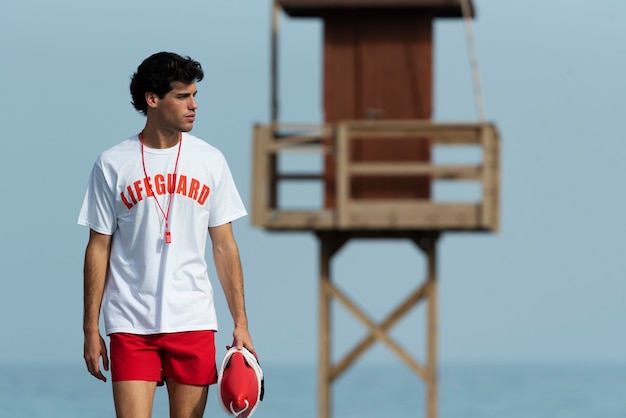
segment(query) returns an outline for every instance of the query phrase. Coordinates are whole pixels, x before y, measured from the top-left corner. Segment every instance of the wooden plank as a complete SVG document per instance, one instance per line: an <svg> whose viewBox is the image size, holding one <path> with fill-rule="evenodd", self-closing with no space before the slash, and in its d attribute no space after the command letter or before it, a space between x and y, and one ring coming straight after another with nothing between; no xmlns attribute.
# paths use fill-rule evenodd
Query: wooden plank
<svg viewBox="0 0 626 418"><path fill-rule="evenodd" d="M410 127L406 127L401 129L373 129L361 130L350 128L350 136L373 140L381 138L403 138L421 140L426 137L434 143L443 145L448 144L480 144L480 135L474 130L450 130L444 131L424 128L416 129ZM319 134L295 134L287 136L283 136L274 140L271 149L276 150L284 148L293 147L302 144L317 143L322 142L323 135ZM331 135L329 131L327 135Z"/></svg>
<svg viewBox="0 0 626 418"><path fill-rule="evenodd" d="M345 120L344 122L349 124L351 129L365 131L411 130L428 130L436 132L449 131L477 131L484 124L478 123L452 122L435 122L425 119L415 119L373 120L358 119L354 120Z"/></svg>
<svg viewBox="0 0 626 418"><path fill-rule="evenodd" d="M336 207L338 215L337 219L339 227L342 227L347 220L347 214L350 209L349 205L350 199L350 184L348 168L350 164L350 156L347 129L345 125L340 124L337 129L337 134L336 145L337 149L336 164L336 174L337 190Z"/></svg>
<svg viewBox="0 0 626 418"><path fill-rule="evenodd" d="M293 136L285 137L278 139L273 139L269 148L272 151L278 151L284 149L306 145L321 145L322 141L321 137L317 135L301 135L297 136Z"/></svg>
<svg viewBox="0 0 626 418"><path fill-rule="evenodd" d="M385 200L353 200L351 203L351 210L354 212L364 213L362 212L384 213L390 210L394 210L410 212L421 215L440 212L445 213L463 212L468 210L477 211L480 204L463 202L456 203L441 203L428 200L409 200L399 199L397 200L387 199Z"/></svg>
<svg viewBox="0 0 626 418"><path fill-rule="evenodd" d="M431 137L431 141L436 145L443 146L466 145L475 145L479 144L479 140L477 136L472 133L439 133Z"/></svg>
<svg viewBox="0 0 626 418"><path fill-rule="evenodd" d="M357 131L350 132L350 135L363 141L381 139L410 139L423 140L426 138L434 145L474 145L479 144L479 137L473 133L437 133L430 131L417 131L405 130L403 131L380 131L375 134L371 132L365 133Z"/></svg>
<svg viewBox="0 0 626 418"><path fill-rule="evenodd" d="M479 144L481 130L484 125L492 126L489 124L463 124L445 123L447 124L416 121L351 121L347 123L350 131L350 135L362 139L388 137L388 138L405 137L428 137L433 143L450 144Z"/></svg>
<svg viewBox="0 0 626 418"><path fill-rule="evenodd" d="M334 211L327 215L325 211L268 211L268 215L260 221L255 221L254 225L270 230L281 231L316 231L341 230L386 231L387 235L392 236L395 231L480 231L493 230L482 225L479 220L479 208L470 212L450 214L435 214L430 218L421 218L409 213L393 213L368 215L363 213L348 215L341 228L335 220Z"/></svg>
<svg viewBox="0 0 626 418"><path fill-rule="evenodd" d="M324 178L322 174L298 173L286 173L284 174L278 173L275 178L280 181L293 181L297 180L308 181L320 181Z"/></svg>
<svg viewBox="0 0 626 418"><path fill-rule="evenodd" d="M373 131L380 130L430 130L435 132L448 131L474 131L477 133L481 126L490 124L477 123L455 122L435 122L424 119L413 119L377 120L362 120L345 120L344 122L349 124L350 129L359 130L369 130Z"/></svg>
<svg viewBox="0 0 626 418"><path fill-rule="evenodd" d="M255 224L269 229L286 230L310 230L345 229L382 229L393 230L398 229L433 230L482 230L486 228L480 223L480 204L434 204L424 203L427 207L418 208L399 205L389 206L384 202L371 204L353 203L350 212L346 212L343 222L339 223L336 219L339 215L333 210L268 210L264 218L255 220Z"/></svg>
<svg viewBox="0 0 626 418"><path fill-rule="evenodd" d="M349 168L349 173L355 175L368 175L387 176L410 175L425 175L433 178L440 179L473 180L479 180L483 178L482 173L482 167L474 165L435 165L426 163L412 162L410 163L352 163Z"/></svg>
<svg viewBox="0 0 626 418"><path fill-rule="evenodd" d="M348 123L349 135L352 137L358 137L363 140L374 140L382 138L403 138L421 140L426 137L434 143L443 145L450 144L466 145L467 144L480 144L481 136L477 127L464 129L456 129L453 127L447 127L443 130L434 128L433 126L415 127L401 125L397 126L387 124L385 127L377 127L373 124L367 127L357 128ZM314 134L296 134L273 139L271 150L278 150L303 144L317 144L321 143L325 135L330 135L330 131L324 134L323 132Z"/></svg>
<svg viewBox="0 0 626 418"><path fill-rule="evenodd" d="M495 168L494 169L495 172L493 177L492 190L495 196L494 200L495 204L494 215L494 221L492 227L492 231L499 231L500 227L500 216L501 182L500 157L500 140L498 135L497 130L494 125L493 129L494 139L494 149L493 156L494 160L493 163Z"/></svg>
<svg viewBox="0 0 626 418"><path fill-rule="evenodd" d="M413 130L409 129L399 130L381 130L377 131L365 130L361 131L351 129L349 134L362 140L388 139L393 138L405 138L409 139L414 138L418 140L427 138L434 143L451 144L475 144L479 142L478 136L472 132L437 132L430 130Z"/></svg>
<svg viewBox="0 0 626 418"><path fill-rule="evenodd" d="M311 144L310 145L294 144L281 145L271 144L268 148L269 151L275 154L279 154L280 152L287 153L296 153L294 152L305 154L316 154L323 155L330 154L332 150L329 146L325 145L321 145Z"/></svg>
<svg viewBox="0 0 626 418"><path fill-rule="evenodd" d="M269 162L267 148L267 143L269 139L270 131L267 126L256 125L254 128L254 136L253 147L254 163L252 173L252 206L251 221L253 225L264 226L267 212L269 205L269 182L270 178L269 167Z"/></svg>
<svg viewBox="0 0 626 418"><path fill-rule="evenodd" d="M484 228L480 221L481 204L459 204L397 201L387 202L369 202L353 201L350 205L350 212L345 214L345 219L339 227L344 229L353 228L379 228L398 229L405 228L428 229L461 229L468 230Z"/></svg>
<svg viewBox="0 0 626 418"><path fill-rule="evenodd" d="M495 131L493 127L484 127L481 138L483 149L483 160L485 168L482 181L483 185L483 210L481 216L481 221L484 227L496 231L499 227L498 212L499 198L498 194L499 190L498 149L498 139Z"/></svg>
<svg viewBox="0 0 626 418"><path fill-rule="evenodd" d="M331 135L334 128L334 124L322 123L302 123L278 122L273 125L277 137L282 137L285 132L294 132L294 136L298 136L302 133L306 133L309 135L315 135L323 137Z"/></svg>
<svg viewBox="0 0 626 418"><path fill-rule="evenodd" d="M426 219L422 219L407 215L393 214L373 216L357 215L349 216L342 226L343 230L362 229L366 230L369 229L376 230L380 229L389 230L423 230L428 231L432 230L441 231L484 231L487 229L475 219L479 216L472 216L439 216Z"/></svg>
<svg viewBox="0 0 626 418"><path fill-rule="evenodd" d="M333 211L323 210L299 211L277 210L269 210L262 222L262 226L271 229L304 230L331 229L335 226L335 215Z"/></svg>
<svg viewBox="0 0 626 418"><path fill-rule="evenodd" d="M483 129L481 133L481 140L483 151L483 160L485 167L482 181L483 187L483 194L482 198L483 204L483 209L481 215L481 224L486 227L489 225L493 215L493 195L492 190L494 170L492 157L493 151L493 139L487 129Z"/></svg>

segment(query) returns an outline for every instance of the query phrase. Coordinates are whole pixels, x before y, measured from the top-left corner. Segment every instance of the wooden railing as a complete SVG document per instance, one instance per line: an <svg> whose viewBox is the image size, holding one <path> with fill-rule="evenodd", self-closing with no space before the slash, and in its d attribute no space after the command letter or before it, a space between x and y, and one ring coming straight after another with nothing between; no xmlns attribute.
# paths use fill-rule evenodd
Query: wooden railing
<svg viewBox="0 0 626 418"><path fill-rule="evenodd" d="M252 220L253 224L271 230L435 230L459 230L496 231L499 227L499 138L495 125L485 123L478 124L466 123L445 124L425 121L350 121L331 125L256 125L254 129L254 150ZM350 179L354 176L365 177L404 176L427 176L431 181L460 182L474 181L480 185L480 196L474 201L454 201L438 202L436 198L426 199L357 199L352 197ZM357 162L350 159L350 141L382 138L430 139L433 154L439 147L460 146L474 146L480 150L481 161L464 164L439 164L432 162ZM315 208L294 210L280 207L279 184L288 181L317 181L323 186L324 179L323 164L321 172L284 172L279 169L281 156L290 152L315 152L323 159L326 154L334 154L336 191L334 208L324 208L322 202Z"/></svg>

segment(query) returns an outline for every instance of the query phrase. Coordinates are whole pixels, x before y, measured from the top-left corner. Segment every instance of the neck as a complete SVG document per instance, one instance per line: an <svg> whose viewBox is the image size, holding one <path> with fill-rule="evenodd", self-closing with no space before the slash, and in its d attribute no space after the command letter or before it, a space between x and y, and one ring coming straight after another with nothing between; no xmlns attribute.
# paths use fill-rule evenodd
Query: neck
<svg viewBox="0 0 626 418"><path fill-rule="evenodd" d="M164 149L173 147L177 145L182 137L182 133L179 131L162 132L164 131L150 129L147 125L141 133L141 138L145 146L151 148L160 149Z"/></svg>

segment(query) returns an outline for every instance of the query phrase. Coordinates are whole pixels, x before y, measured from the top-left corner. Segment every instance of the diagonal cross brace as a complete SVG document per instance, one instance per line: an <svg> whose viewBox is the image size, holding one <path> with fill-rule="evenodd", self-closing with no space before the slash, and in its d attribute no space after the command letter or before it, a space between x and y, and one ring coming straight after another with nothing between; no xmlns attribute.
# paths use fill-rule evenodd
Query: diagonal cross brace
<svg viewBox="0 0 626 418"><path fill-rule="evenodd" d="M341 374L371 346L379 339L383 342L418 375L426 380L427 374L426 370L389 336L387 332L395 323L405 315L419 302L428 295L431 287L431 281L426 281L410 295L383 321L377 325L353 302L342 292L337 288L327 281L324 285L324 291L335 298L340 302L358 319L370 330L370 334L366 337L349 353L331 369L329 377L331 381Z"/></svg>

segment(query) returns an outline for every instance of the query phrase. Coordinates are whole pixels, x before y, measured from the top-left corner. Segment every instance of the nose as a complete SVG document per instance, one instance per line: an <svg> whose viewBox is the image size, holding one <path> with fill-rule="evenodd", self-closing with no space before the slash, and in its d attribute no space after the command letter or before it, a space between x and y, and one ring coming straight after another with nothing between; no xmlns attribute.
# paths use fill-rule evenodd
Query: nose
<svg viewBox="0 0 626 418"><path fill-rule="evenodd" d="M188 105L190 110L191 109L194 110L198 108L197 102L195 98L196 97L190 96L189 103Z"/></svg>

